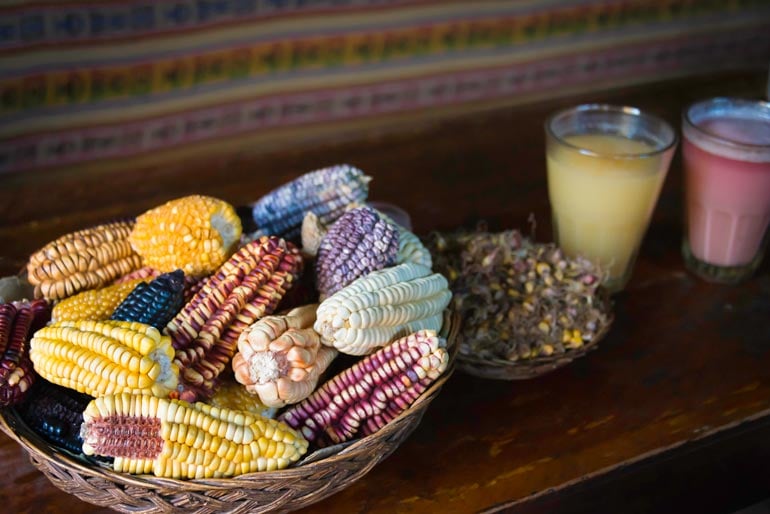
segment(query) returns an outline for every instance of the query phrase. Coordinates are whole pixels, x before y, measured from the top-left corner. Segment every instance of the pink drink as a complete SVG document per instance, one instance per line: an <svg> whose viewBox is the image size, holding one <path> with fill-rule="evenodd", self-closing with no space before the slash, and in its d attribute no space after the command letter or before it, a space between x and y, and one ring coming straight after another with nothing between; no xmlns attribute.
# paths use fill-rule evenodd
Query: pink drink
<svg viewBox="0 0 770 514"><path fill-rule="evenodd" d="M748 273L752 272L761 257L762 244L770 219L770 105L756 102L722 99L715 99L692 106L685 116L683 150L685 172L688 233L686 255L688 251L701 265L697 271L713 279L723 281L744 278L740 272L740 267L750 267ZM720 277L720 268L732 268L732 273Z"/></svg>

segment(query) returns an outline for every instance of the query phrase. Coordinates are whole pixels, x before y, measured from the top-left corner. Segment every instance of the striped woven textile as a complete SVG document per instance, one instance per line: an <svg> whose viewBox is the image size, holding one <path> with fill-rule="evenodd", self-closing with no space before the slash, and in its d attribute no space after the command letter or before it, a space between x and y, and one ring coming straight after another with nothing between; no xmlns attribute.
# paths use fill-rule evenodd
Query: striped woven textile
<svg viewBox="0 0 770 514"><path fill-rule="evenodd" d="M770 2L763 0L518 0L496 1L380 0L100 0L60 1L6 0L0 7L0 174L81 165L124 166L126 156L169 160L179 151L229 152L288 133L332 132L365 122L372 126L395 115L426 116L515 104L572 92L639 83L695 73L767 66L770 61Z"/></svg>

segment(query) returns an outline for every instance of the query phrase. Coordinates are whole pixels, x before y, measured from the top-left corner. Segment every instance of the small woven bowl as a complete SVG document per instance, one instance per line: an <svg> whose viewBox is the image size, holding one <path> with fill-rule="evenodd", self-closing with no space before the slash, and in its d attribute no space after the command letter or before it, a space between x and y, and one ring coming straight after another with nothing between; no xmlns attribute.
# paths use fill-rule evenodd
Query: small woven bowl
<svg viewBox="0 0 770 514"><path fill-rule="evenodd" d="M456 342L460 321L458 314L446 312L441 335L446 338L450 359L446 370L408 409L377 432L363 438L313 452L293 467L276 471L251 473L225 479L176 480L144 475L136 476L115 472L107 467L89 463L49 444L28 428L13 407L0 410L0 428L28 452L31 461L55 486L87 502L127 513L157 513L188 512L204 514L227 512L240 513L287 512L311 505L351 485L394 451L418 426L428 406L454 371L458 346Z"/></svg>
<svg viewBox="0 0 770 514"><path fill-rule="evenodd" d="M523 380L535 378L565 366L580 357L597 348L599 342L608 332L613 320L613 315L609 312L607 321L589 342L574 350L569 350L564 353L515 361L510 361L502 359L482 359L472 356L460 354L457 358L457 369L463 372L480 378L502 380Z"/></svg>

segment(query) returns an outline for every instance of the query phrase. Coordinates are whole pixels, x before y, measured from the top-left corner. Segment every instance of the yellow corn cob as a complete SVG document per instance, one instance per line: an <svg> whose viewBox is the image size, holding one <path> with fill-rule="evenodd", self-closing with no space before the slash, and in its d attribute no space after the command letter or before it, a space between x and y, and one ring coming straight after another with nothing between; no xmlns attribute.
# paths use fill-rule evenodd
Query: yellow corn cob
<svg viewBox="0 0 770 514"><path fill-rule="evenodd" d="M65 235L50 243L31 256L27 265L28 280L35 288L35 296L58 301L81 291L106 286L117 278L139 268L141 264L141 258L132 250L128 237L133 225L133 221L122 221L97 226Z"/></svg>
<svg viewBox="0 0 770 514"><path fill-rule="evenodd" d="M443 320L442 314L452 297L446 280L441 274L431 274L430 268L414 263L404 263L393 267L373 272L358 279L322 302L317 311L317 319L313 327L321 336L323 343L345 353L353 355L365 355L403 335L425 329L440 330Z"/></svg>
<svg viewBox="0 0 770 514"><path fill-rule="evenodd" d="M244 411L254 415L262 416L268 418L275 418L277 413L277 408L268 406L261 402L260 398L256 395L250 393L240 384L230 377L223 379L213 396L206 402L213 407Z"/></svg>
<svg viewBox="0 0 770 514"><path fill-rule="evenodd" d="M245 386L247 391L256 394L267 406L280 407L301 401L311 394L317 385L319 378L338 354L335 349L321 346L320 337L311 327L315 319L316 305L307 305L295 309L282 316L269 316L261 319L242 332L238 340L238 352L233 358L232 364L236 380Z"/></svg>
<svg viewBox="0 0 770 514"><path fill-rule="evenodd" d="M36 332L30 342L30 357L38 374L50 382L93 396L99 396L121 392L151 393L157 396L166 396L177 387L179 369L173 362L174 352L169 336L163 336L153 327L136 322L114 321L94 321L80 320L53 323Z"/></svg>
<svg viewBox="0 0 770 514"><path fill-rule="evenodd" d="M136 279L98 289L84 291L61 301L56 304L52 312L52 321L103 320L109 319L115 309L131 292L138 284L145 281L141 279Z"/></svg>
<svg viewBox="0 0 770 514"><path fill-rule="evenodd" d="M235 248L240 238L242 230L240 219L231 205L221 200L206 196L194 195L170 201L139 216L129 239L132 246L142 257L145 265L167 273L181 268L186 275L198 276L210 274L226 261Z"/></svg>
<svg viewBox="0 0 770 514"><path fill-rule="evenodd" d="M241 411L217 408L201 403L190 404L182 401L163 399L147 395L124 394L100 397L90 402L83 414L83 452L87 455L115 456L113 467L118 472L149 473L168 478L197 478L228 477L250 472L282 469L296 461L307 451L308 443L300 434L282 422L257 416Z"/></svg>

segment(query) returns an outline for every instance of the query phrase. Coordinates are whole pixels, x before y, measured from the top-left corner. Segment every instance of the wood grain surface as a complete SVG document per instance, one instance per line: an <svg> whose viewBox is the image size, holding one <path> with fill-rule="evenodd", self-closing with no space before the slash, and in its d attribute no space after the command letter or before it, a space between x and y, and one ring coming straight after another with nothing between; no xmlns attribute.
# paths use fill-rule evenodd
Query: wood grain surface
<svg viewBox="0 0 770 514"><path fill-rule="evenodd" d="M345 491L304 510L310 512L373 513L563 512L661 512L699 491L700 512L720 512L750 503L764 489L770 494L767 465L770 403L770 279L767 262L753 279L735 288L708 284L685 272L679 250L682 234L681 167L677 156L672 166L629 287L615 298L616 323L597 351L561 370L527 382L489 381L456 373L430 408L417 431L390 457ZM698 77L491 112L481 112L451 120L423 118L341 142L327 141L269 153L240 152L228 158L196 159L161 168L146 166L122 173L56 172L0 177L0 272L4 275L19 271L32 251L61 233L114 217L133 215L164 200L194 192L210 194L243 205L302 172L337 162L356 164L374 177L369 198L393 202L409 210L417 233L472 225L483 218L494 228L529 228L527 217L536 215L538 240L551 238L545 176L543 122L557 108L585 101L604 101L637 106L658 114L678 128L681 109L692 100L716 95L761 96L767 71L710 77ZM6 475L0 485L0 498L5 512L87 513L106 512L59 491L29 464L23 451L4 435L0 435L0 460Z"/></svg>

